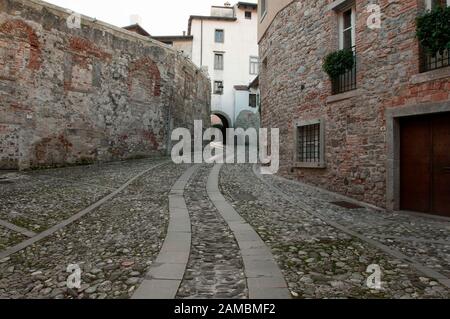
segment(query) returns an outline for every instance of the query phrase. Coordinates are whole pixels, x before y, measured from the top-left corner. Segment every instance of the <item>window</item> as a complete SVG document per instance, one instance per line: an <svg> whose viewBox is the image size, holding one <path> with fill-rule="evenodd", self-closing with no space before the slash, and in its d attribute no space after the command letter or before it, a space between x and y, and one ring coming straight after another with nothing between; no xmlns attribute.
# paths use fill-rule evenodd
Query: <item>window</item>
<svg viewBox="0 0 450 319"><path fill-rule="evenodd" d="M214 62L214 69L217 70L223 70L224 68L224 54L222 53L215 53Z"/></svg>
<svg viewBox="0 0 450 319"><path fill-rule="evenodd" d="M224 43L224 30L220 29L216 29L215 32L215 42L218 43Z"/></svg>
<svg viewBox="0 0 450 319"><path fill-rule="evenodd" d="M421 47L420 62L420 72L425 72L434 70L450 66L450 51L448 48L442 52L429 53L425 48ZM426 0L426 10L432 10L440 6L445 6L445 2L450 7L450 0Z"/></svg>
<svg viewBox="0 0 450 319"><path fill-rule="evenodd" d="M450 7L450 0L426 0L426 8L427 10L431 10L439 6L444 5L444 2L446 2L448 7L449 5Z"/></svg>
<svg viewBox="0 0 450 319"><path fill-rule="evenodd" d="M325 149L324 144L324 126L322 120L312 120L314 121L300 122L295 123L295 139L296 143L295 148L295 161L297 166L315 168L313 167L321 168L325 167L324 153Z"/></svg>
<svg viewBox="0 0 450 319"><path fill-rule="evenodd" d="M249 96L249 106L253 108L256 108L257 106L257 94L250 93Z"/></svg>
<svg viewBox="0 0 450 319"><path fill-rule="evenodd" d="M247 19L251 20L252 18L252 12L250 11L246 11L245 14L245 19Z"/></svg>
<svg viewBox="0 0 450 319"><path fill-rule="evenodd" d="M219 94L219 95L223 94L223 88L224 90L223 81L214 81L214 94Z"/></svg>
<svg viewBox="0 0 450 319"><path fill-rule="evenodd" d="M259 58L257 57L250 57L250 71L249 71L251 75L257 75L259 72Z"/></svg>
<svg viewBox="0 0 450 319"><path fill-rule="evenodd" d="M262 0L260 1L261 11L261 18L264 18L265 14L266 16L267 9L267 5L266 1L268 0Z"/></svg>
<svg viewBox="0 0 450 319"><path fill-rule="evenodd" d="M353 6L349 7L337 12L339 21L339 49L343 50L344 49L353 51L354 55L355 62L352 69L350 69L345 73L335 78L331 79L332 85L332 94L338 94L357 89L356 62L357 62L356 57L355 37L356 33L356 9L354 3Z"/></svg>
<svg viewBox="0 0 450 319"><path fill-rule="evenodd" d="M355 23L356 21L355 8L353 7L339 13L339 49L352 49L355 45Z"/></svg>

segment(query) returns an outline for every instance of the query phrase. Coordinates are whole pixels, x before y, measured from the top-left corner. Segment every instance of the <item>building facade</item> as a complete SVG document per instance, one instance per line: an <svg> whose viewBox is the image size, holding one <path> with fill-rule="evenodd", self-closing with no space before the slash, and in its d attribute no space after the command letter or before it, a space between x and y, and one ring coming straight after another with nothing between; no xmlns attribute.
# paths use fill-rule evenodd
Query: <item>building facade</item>
<svg viewBox="0 0 450 319"><path fill-rule="evenodd" d="M164 43L172 47L176 50L180 52L185 56L190 59L192 59L192 47L193 37L194 36L182 34L184 35L176 36L154 36L152 37L153 39Z"/></svg>
<svg viewBox="0 0 450 319"><path fill-rule="evenodd" d="M192 59L195 64L207 70L210 76L212 84L212 97L211 101L212 113L225 116L230 127L234 126L239 115L235 106L236 95L241 92L235 89L236 86L248 86L259 73L259 64L257 40L257 4L238 2L235 6L211 7L211 16L190 16L188 34L193 35Z"/></svg>
<svg viewBox="0 0 450 319"><path fill-rule="evenodd" d="M430 54L420 47L416 34L416 18L432 7L450 5L448 0L404 0L400 1L338 0L299 1L285 0L260 0L258 35L262 65L260 75L262 126L280 128L281 174L368 203L391 210L403 210L450 216L450 72L448 51L441 54ZM355 64L342 75L332 79L322 70L323 60L330 53L341 49L352 50Z"/></svg>
<svg viewBox="0 0 450 319"><path fill-rule="evenodd" d="M211 112L221 119L224 128L235 126L239 118L252 116L252 120L259 118L259 106L252 102L259 101L259 92L252 92L249 88L249 84L258 76L260 61L258 56L257 33L258 24L257 3L238 2L233 7L227 3L223 6L212 6L210 16L191 15L189 19L188 26L188 33L178 36L153 36L152 38L172 46L191 59L199 67L206 71L210 76L212 88L211 103Z"/></svg>
<svg viewBox="0 0 450 319"><path fill-rule="evenodd" d="M194 120L208 121L210 117L210 83L208 77L188 59L169 47L140 34L140 28L132 28L128 31L82 15L80 29L68 24L70 17L65 9L40 1L28 0L0 1L0 169L24 169L117 160L168 154L171 149L171 133L174 127L187 127L193 130Z"/></svg>

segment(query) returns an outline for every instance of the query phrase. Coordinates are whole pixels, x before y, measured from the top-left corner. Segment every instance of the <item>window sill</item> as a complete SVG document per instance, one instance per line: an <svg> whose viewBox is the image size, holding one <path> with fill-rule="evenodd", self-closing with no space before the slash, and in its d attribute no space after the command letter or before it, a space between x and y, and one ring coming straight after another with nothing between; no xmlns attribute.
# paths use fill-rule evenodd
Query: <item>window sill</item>
<svg viewBox="0 0 450 319"><path fill-rule="evenodd" d="M410 79L410 83L413 84L420 84L422 83L431 81L445 78L450 77L450 66L444 68L428 71L426 72L413 75Z"/></svg>
<svg viewBox="0 0 450 319"><path fill-rule="evenodd" d="M295 169L303 168L316 169L323 169L327 168L327 167L326 163L318 163L300 162L294 162L293 167Z"/></svg>
<svg viewBox="0 0 450 319"><path fill-rule="evenodd" d="M356 89L354 90L353 90L338 94L329 96L327 98L326 103L329 104L347 99L349 99L357 96L360 95L360 90Z"/></svg>
<svg viewBox="0 0 450 319"><path fill-rule="evenodd" d="M351 0L336 0L334 1L328 5L327 9L329 10L327 11L335 10L333 11L338 11L344 8L349 6L353 1Z"/></svg>

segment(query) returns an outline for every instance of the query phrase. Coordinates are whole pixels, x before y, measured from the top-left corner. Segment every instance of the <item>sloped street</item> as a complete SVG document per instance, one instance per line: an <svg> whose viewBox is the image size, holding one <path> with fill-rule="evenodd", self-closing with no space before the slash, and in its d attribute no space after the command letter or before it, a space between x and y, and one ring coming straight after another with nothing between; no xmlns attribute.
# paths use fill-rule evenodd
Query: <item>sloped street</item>
<svg viewBox="0 0 450 319"><path fill-rule="evenodd" d="M450 222L416 215L395 214L360 206L342 207L344 199L323 191L275 176L260 176L257 166L248 164L224 165L175 165L167 158L138 160L108 164L15 173L1 173L0 181L0 298L9 298L242 298L448 298L450 294ZM365 271L371 264L381 267L381 289L369 288L366 281L371 274ZM81 288L69 288L67 266L77 264L81 271Z"/></svg>

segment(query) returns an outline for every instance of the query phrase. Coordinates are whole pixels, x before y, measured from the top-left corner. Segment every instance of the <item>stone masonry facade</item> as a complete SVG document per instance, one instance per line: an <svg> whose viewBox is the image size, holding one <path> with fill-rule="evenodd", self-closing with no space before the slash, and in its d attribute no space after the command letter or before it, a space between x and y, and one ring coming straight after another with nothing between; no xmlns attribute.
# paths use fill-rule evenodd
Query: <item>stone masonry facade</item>
<svg viewBox="0 0 450 319"><path fill-rule="evenodd" d="M425 0L356 0L356 32L357 86L356 90L332 96L331 83L327 75L322 69L323 58L329 53L338 49L338 20L336 11L330 8L332 0L293 1L278 13L259 41L262 66L260 78L262 105L262 127L280 127L281 174L381 207L389 207L388 198L389 138L392 133L387 126L386 115L390 110L415 106L425 109L429 106L449 106L450 78L450 67L420 74L419 44L416 35L416 18L425 8ZM321 120L324 126L325 164L322 168L304 168L296 166L294 161L295 139L295 121ZM367 20L370 14L367 9L369 4L379 4L382 16L380 29L367 28Z"/></svg>
<svg viewBox="0 0 450 319"><path fill-rule="evenodd" d="M0 0L0 169L23 169L116 160L166 154L170 146L170 132L173 127L193 127L194 120L210 121L210 82L206 75L190 61L174 50L158 42L125 30L85 17L81 18L81 28L70 28L67 22L70 13L60 8L34 0Z"/></svg>

